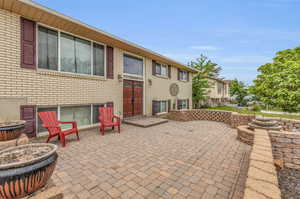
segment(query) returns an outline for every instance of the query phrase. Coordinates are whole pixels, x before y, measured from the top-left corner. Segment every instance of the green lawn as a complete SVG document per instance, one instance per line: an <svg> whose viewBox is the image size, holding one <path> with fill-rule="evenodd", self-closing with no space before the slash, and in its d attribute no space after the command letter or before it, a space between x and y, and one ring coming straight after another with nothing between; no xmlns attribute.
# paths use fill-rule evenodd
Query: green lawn
<svg viewBox="0 0 300 199"><path fill-rule="evenodd" d="M277 117L282 118L293 119L300 120L300 116L289 115L281 114L274 114L264 113L252 111L246 109L242 109L233 107L225 106L221 106L217 107L212 107L207 109L215 110L219 110L228 111L237 112L243 114L251 114L260 115L268 117Z"/></svg>

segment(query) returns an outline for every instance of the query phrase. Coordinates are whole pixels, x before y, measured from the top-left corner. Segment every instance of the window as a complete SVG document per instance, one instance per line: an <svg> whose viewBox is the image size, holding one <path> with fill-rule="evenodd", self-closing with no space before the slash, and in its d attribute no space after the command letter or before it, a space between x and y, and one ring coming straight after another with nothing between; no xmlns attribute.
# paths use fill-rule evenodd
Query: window
<svg viewBox="0 0 300 199"><path fill-rule="evenodd" d="M105 76L105 46L61 32L52 30L38 25L38 67L44 69L55 70L65 72L84 74L100 76ZM60 49L60 54L58 53Z"/></svg>
<svg viewBox="0 0 300 199"><path fill-rule="evenodd" d="M158 63L156 63L156 73L155 74L163 76L167 76L167 65Z"/></svg>
<svg viewBox="0 0 300 199"><path fill-rule="evenodd" d="M179 71L179 80L186 81L188 80L188 75L187 71Z"/></svg>
<svg viewBox="0 0 300 199"><path fill-rule="evenodd" d="M188 109L188 102L189 104L188 99L184 99L186 100L178 100L178 110L184 109Z"/></svg>
<svg viewBox="0 0 300 199"><path fill-rule="evenodd" d="M218 94L222 94L223 84L219 82L218 81L217 86Z"/></svg>
<svg viewBox="0 0 300 199"><path fill-rule="evenodd" d="M159 110L160 113L167 112L167 102L165 101L160 101L160 112Z"/></svg>
<svg viewBox="0 0 300 199"><path fill-rule="evenodd" d="M39 107L37 110L38 114L40 112L55 111L58 115L58 108L56 107ZM45 132L48 130L42 126L42 122L40 118L38 116L38 122L37 126L38 124L37 130L38 128L38 133Z"/></svg>
<svg viewBox="0 0 300 199"><path fill-rule="evenodd" d="M93 46L93 74L99 76L104 76L104 63L105 65L104 58L104 47L105 46L94 43Z"/></svg>
<svg viewBox="0 0 300 199"><path fill-rule="evenodd" d="M124 55L124 73L136 75L141 76L143 76L143 60L129 55Z"/></svg>
<svg viewBox="0 0 300 199"><path fill-rule="evenodd" d="M98 120L99 114L99 109L100 107L104 107L104 104L99 104L97 105L93 105L93 121L92 119L93 124L99 123L99 118Z"/></svg>
<svg viewBox="0 0 300 199"><path fill-rule="evenodd" d="M89 105L85 106L80 106L66 107L62 107L60 111L60 120L63 121L76 121L78 126L78 127L91 124L91 106ZM62 125L64 128L71 127L71 125Z"/></svg>
<svg viewBox="0 0 300 199"><path fill-rule="evenodd" d="M39 26L38 29L38 55L39 53L38 60L38 67L40 68L52 70L58 70L58 32L53 30L49 29Z"/></svg>
<svg viewBox="0 0 300 199"><path fill-rule="evenodd" d="M63 33L61 33L61 71L85 74L90 74L91 72L91 42Z"/></svg>

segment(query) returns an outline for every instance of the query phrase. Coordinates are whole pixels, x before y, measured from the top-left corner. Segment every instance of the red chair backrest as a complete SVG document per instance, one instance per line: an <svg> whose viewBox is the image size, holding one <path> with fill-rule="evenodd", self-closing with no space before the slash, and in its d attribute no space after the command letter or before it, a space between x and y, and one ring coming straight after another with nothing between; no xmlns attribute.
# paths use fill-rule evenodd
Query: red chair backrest
<svg viewBox="0 0 300 199"><path fill-rule="evenodd" d="M38 113L40 118L41 119L43 123L43 127L47 128L50 134L56 134L61 131L61 127L60 129L59 123L57 119L57 115L55 111L50 111L48 112L42 112Z"/></svg>
<svg viewBox="0 0 300 199"><path fill-rule="evenodd" d="M101 123L111 123L113 120L113 108L111 107L100 107L99 110L99 119Z"/></svg>

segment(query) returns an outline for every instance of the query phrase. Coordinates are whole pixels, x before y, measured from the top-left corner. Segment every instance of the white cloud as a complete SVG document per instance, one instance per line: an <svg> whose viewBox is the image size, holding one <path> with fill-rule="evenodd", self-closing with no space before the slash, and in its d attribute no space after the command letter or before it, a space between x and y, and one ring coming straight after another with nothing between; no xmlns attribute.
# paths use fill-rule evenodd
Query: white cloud
<svg viewBox="0 0 300 199"><path fill-rule="evenodd" d="M214 46L208 45L200 45L196 46L192 46L189 48L196 50L202 50L209 51L222 50L222 48Z"/></svg>

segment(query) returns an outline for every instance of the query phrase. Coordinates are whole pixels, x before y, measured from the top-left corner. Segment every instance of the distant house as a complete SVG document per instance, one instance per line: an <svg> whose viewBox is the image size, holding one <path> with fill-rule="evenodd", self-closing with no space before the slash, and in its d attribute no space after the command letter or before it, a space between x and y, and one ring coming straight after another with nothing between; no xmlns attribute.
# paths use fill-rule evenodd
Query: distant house
<svg viewBox="0 0 300 199"><path fill-rule="evenodd" d="M212 87L207 90L208 96L207 100L204 102L202 102L202 105L213 106L223 106L229 103L230 99L229 89L230 87L230 81L217 78L207 77L208 81Z"/></svg>

